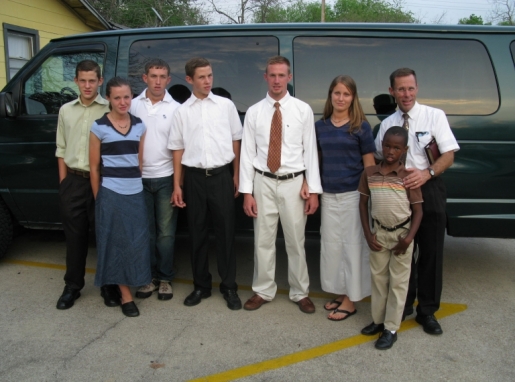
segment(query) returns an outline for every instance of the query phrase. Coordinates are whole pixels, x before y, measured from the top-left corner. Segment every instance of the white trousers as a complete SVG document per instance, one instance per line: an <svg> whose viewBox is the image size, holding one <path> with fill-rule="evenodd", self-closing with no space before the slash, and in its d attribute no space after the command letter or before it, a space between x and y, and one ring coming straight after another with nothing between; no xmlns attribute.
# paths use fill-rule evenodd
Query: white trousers
<svg viewBox="0 0 515 382"><path fill-rule="evenodd" d="M341 193L323 193L321 203L321 254L320 265L322 289L327 292L342 295L347 295L351 301L359 301L371 294L371 281L369 261L369 255L370 251L363 233L359 213L359 202L360 194L356 191Z"/></svg>
<svg viewBox="0 0 515 382"><path fill-rule="evenodd" d="M285 239L286 250L288 258L288 279L290 287L289 298L296 302L308 296L309 288L309 279L305 254L305 226L307 217L304 211L305 202L300 195L303 179L302 175L287 180L281 181L269 178L256 172L254 179L254 196L257 206L257 216L254 220L255 246L254 257L254 272L252 290L266 301L271 301L275 296L277 289L277 285L275 281L276 257L276 239L279 218L280 219Z"/></svg>

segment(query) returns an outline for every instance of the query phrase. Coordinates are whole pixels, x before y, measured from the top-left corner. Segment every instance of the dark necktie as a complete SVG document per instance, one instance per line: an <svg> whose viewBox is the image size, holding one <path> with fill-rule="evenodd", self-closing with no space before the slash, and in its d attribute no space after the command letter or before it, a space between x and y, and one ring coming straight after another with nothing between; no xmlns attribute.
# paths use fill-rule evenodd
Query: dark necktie
<svg viewBox="0 0 515 382"><path fill-rule="evenodd" d="M409 130L409 115L406 113L405 112L402 116L404 120L402 127L406 129L407 130Z"/></svg>
<svg viewBox="0 0 515 382"><path fill-rule="evenodd" d="M275 110L276 109L273 115L270 132L270 136L269 147L268 152L267 165L271 172L274 173L278 170L281 164L281 156L282 134L282 114L279 108L281 103L277 102L274 104Z"/></svg>

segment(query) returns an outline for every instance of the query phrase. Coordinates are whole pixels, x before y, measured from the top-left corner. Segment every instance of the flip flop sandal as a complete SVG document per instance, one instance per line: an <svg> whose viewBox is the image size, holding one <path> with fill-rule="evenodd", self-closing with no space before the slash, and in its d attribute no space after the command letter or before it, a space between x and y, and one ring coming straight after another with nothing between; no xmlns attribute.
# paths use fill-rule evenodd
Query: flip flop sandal
<svg viewBox="0 0 515 382"><path fill-rule="evenodd" d="M342 301L338 301L337 299L334 299L328 303L330 305L335 304L339 305L337 307L337 308L341 305ZM329 309L326 307L327 303L325 304L324 305L324 309L327 311L332 311L335 309L333 308Z"/></svg>
<svg viewBox="0 0 515 382"><path fill-rule="evenodd" d="M357 309L356 309L352 312L346 311L348 310L338 309L338 308L333 310L333 313L342 313L346 314L346 316L342 318L334 318L328 317L329 320L334 321L342 321L353 315L357 313Z"/></svg>

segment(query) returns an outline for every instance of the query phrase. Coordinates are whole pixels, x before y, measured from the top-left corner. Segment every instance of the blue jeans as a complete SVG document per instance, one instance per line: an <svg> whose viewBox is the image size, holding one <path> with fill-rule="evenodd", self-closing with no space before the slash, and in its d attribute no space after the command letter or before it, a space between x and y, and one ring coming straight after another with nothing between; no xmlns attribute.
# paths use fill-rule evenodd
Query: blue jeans
<svg viewBox="0 0 515 382"><path fill-rule="evenodd" d="M171 282L174 275L173 267L174 247L178 213L177 208L172 207L171 202L170 203L173 190L173 180L172 176L158 178L143 178L144 195L148 213L150 237L150 251L152 278L162 281L166 281Z"/></svg>

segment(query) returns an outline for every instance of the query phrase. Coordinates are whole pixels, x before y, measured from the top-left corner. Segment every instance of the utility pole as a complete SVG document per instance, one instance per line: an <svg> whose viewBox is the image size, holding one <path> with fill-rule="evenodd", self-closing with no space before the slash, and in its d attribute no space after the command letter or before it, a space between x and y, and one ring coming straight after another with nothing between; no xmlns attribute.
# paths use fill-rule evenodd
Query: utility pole
<svg viewBox="0 0 515 382"><path fill-rule="evenodd" d="M321 13L321 22L325 22L325 0L322 0Z"/></svg>

